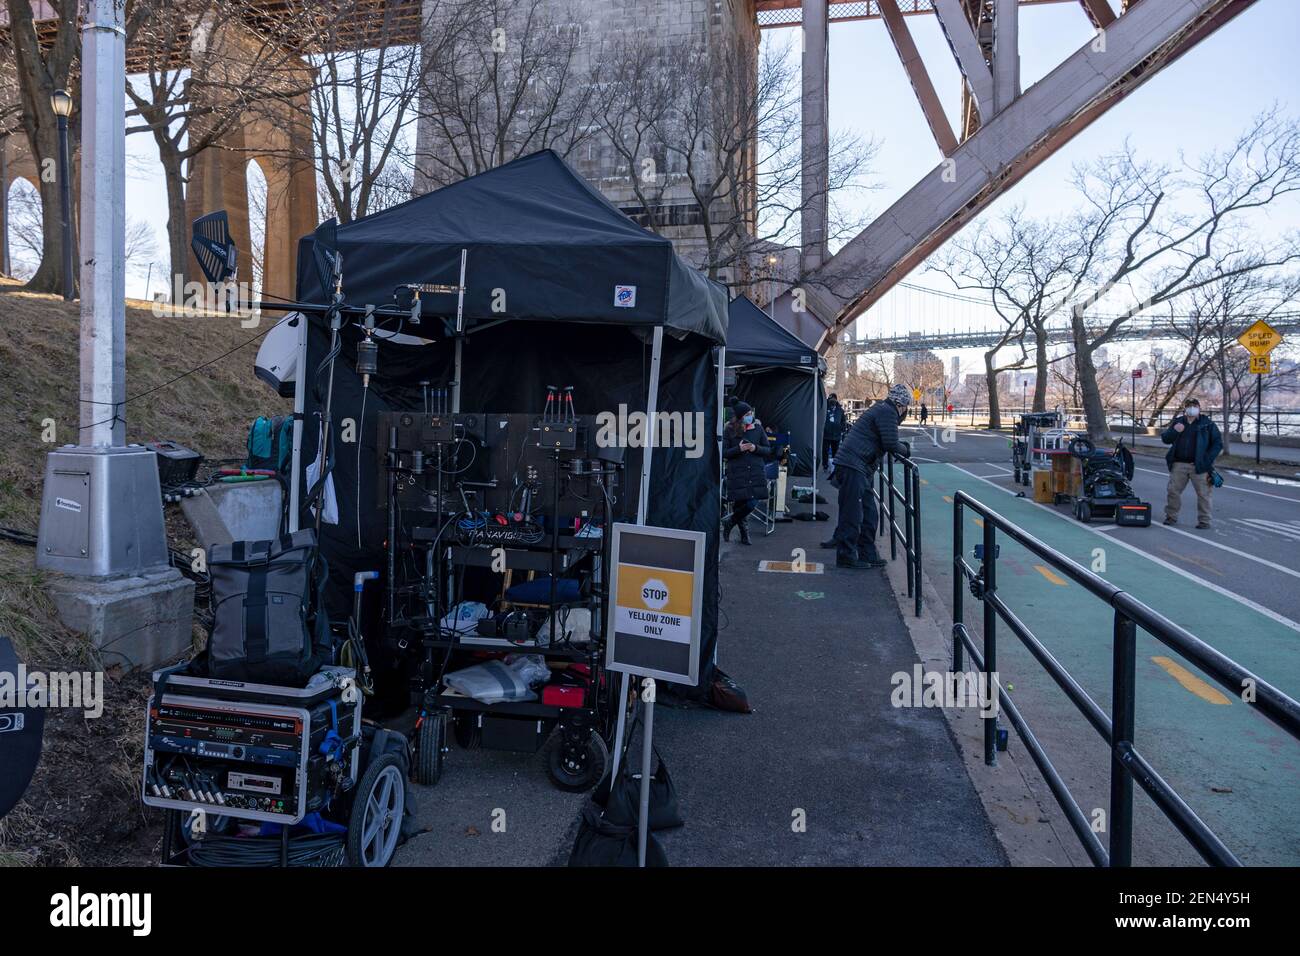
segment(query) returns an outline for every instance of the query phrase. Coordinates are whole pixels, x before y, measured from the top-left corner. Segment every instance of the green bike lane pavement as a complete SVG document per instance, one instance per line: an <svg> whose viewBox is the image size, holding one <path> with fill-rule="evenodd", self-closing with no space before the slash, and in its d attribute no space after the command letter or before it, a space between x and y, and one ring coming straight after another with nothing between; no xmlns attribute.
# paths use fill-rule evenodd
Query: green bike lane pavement
<svg viewBox="0 0 1300 956"><path fill-rule="evenodd" d="M1136 741L1139 750L1245 864L1300 864L1300 743L1198 671L1196 667L1139 629L1137 646ZM1072 520L1064 507L1055 512L951 464L922 464L922 537L926 572L947 605L952 593L952 497L959 488L1041 540L1120 587L1293 697L1300 695L1300 633L1277 616L1242 603ZM1113 612L1108 606L1011 539L999 535L998 590L1006 602L1099 705L1109 714ZM1008 628L998 627L999 676L1090 818L1108 805L1109 757L1106 745ZM1139 789L1134 862L1154 864L1194 863L1200 860ZM968 508L964 533L967 559L973 564L972 546L983 539L979 520ZM965 620L979 641L982 606L966 591ZM1011 729L1011 747L1021 746Z"/></svg>

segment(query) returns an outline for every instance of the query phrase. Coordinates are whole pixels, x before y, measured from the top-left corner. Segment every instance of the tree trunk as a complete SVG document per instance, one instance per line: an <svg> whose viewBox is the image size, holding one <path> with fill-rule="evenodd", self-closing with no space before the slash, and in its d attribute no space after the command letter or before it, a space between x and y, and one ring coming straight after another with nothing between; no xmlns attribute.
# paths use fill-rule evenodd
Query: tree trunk
<svg viewBox="0 0 1300 956"><path fill-rule="evenodd" d="M160 149L160 162L163 168L167 199L168 216L167 231L172 283L171 288L173 297L176 290L183 290L187 280L190 253L187 216L181 158L176 151Z"/></svg>
<svg viewBox="0 0 1300 956"><path fill-rule="evenodd" d="M1032 408L1033 412L1042 412L1046 410L1046 403L1048 380L1048 367L1047 332L1045 327L1040 326L1035 329L1035 349L1036 377Z"/></svg>
<svg viewBox="0 0 1300 956"><path fill-rule="evenodd" d="M1089 437L1095 441L1104 439L1109 435L1105 411L1097 380L1096 371L1091 350L1084 348L1076 352L1076 371Z"/></svg>
<svg viewBox="0 0 1300 956"><path fill-rule="evenodd" d="M984 354L985 363L986 389L988 397L989 420L987 425L991 429L1000 429L1000 412L997 377L998 373L994 363L995 352Z"/></svg>

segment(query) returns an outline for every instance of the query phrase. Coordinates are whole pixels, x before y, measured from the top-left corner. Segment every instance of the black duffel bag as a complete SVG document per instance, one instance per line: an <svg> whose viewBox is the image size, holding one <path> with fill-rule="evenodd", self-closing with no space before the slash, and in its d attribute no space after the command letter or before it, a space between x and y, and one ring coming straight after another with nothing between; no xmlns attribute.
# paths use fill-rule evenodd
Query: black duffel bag
<svg viewBox="0 0 1300 956"><path fill-rule="evenodd" d="M317 551L315 530L305 529L272 541L239 542L212 546L207 564L211 575L214 623L206 654L208 676L213 678L302 687L321 665L330 663L331 642L328 619L321 598L327 572L325 561Z"/></svg>
<svg viewBox="0 0 1300 956"><path fill-rule="evenodd" d="M610 821L598 808L590 805L584 808L573 850L568 862L569 867L638 867L638 832L636 826L620 825ZM654 834L647 834L646 867L668 867L667 856Z"/></svg>
<svg viewBox="0 0 1300 956"><path fill-rule="evenodd" d="M609 772L604 775L592 794L592 801L604 810L604 819L612 824L636 827L639 816L641 773L635 773L625 764L620 773L618 783L612 787ZM653 754L658 765L650 779L648 826L651 831L675 828L684 825L675 787L665 764L656 747Z"/></svg>

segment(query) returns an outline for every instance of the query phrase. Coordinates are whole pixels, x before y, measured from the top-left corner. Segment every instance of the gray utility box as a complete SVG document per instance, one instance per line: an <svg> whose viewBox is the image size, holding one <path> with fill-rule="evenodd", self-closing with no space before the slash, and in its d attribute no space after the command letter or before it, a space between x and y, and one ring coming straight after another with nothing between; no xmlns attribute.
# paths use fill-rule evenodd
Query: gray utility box
<svg viewBox="0 0 1300 956"><path fill-rule="evenodd" d="M80 577L103 578L135 574L169 565L155 452L138 445L123 447L87 447L67 445L47 455L36 567Z"/></svg>

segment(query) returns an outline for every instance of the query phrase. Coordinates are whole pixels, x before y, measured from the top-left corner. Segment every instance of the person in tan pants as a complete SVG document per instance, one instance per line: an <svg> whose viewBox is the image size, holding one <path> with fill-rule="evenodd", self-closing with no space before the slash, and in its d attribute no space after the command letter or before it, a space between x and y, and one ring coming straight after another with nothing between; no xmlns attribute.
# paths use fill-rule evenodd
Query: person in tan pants
<svg viewBox="0 0 1300 956"><path fill-rule="evenodd" d="M1190 397L1184 404L1184 413L1174 419L1162 434L1162 441L1170 446L1166 459L1170 474L1164 520L1165 525L1177 524L1183 494L1189 482L1193 485L1197 501L1197 529L1210 529L1212 516L1211 499L1211 476L1214 462L1223 450L1222 433L1211 420L1201 415L1199 401Z"/></svg>

